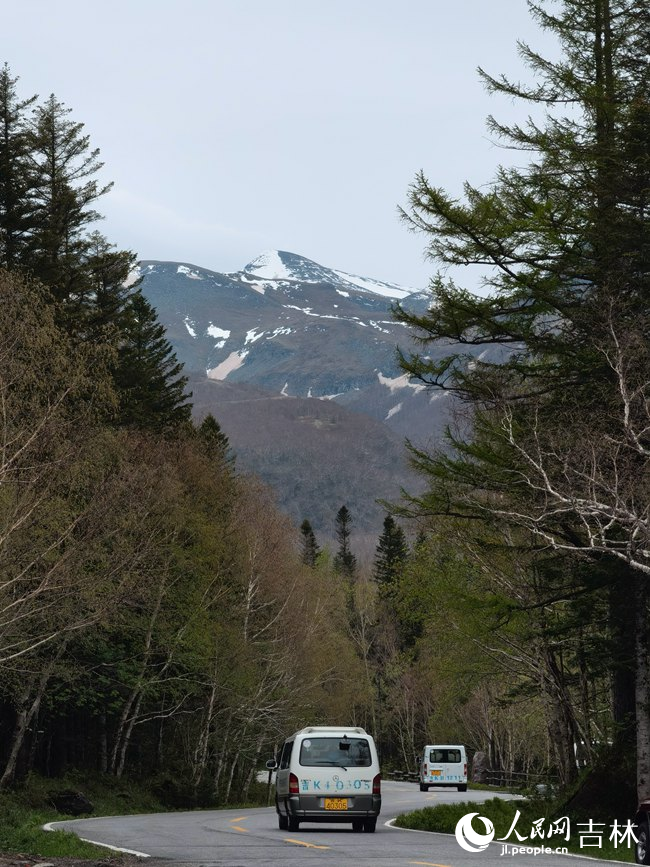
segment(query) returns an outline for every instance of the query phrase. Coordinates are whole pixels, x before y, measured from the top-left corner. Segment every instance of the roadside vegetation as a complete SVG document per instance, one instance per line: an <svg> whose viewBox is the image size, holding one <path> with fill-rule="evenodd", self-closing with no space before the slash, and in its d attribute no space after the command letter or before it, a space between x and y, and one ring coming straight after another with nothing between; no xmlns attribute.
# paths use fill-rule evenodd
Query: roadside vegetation
<svg viewBox="0 0 650 867"><path fill-rule="evenodd" d="M398 827L439 833L454 834L458 820L470 813L476 813L492 822L495 833L495 841L491 846L507 845L509 851L513 847L547 847L554 850L563 846L571 853L590 857L617 861L634 862L634 848L628 840L612 839L612 818L593 818L593 825L589 827L587 819L575 817L565 811L565 804L536 799L528 800L505 800L498 797L479 804L470 802L436 805L397 817L394 824ZM485 827L476 816L473 826L478 834L485 834ZM567 826L569 830L569 838L565 839ZM549 837L549 828L554 832ZM500 839L508 837L502 844ZM568 823L562 819L568 816Z"/></svg>
<svg viewBox="0 0 650 867"><path fill-rule="evenodd" d="M71 857L96 860L107 858L108 850L82 841L76 834L61 830L44 831L42 826L74 817L56 811L51 797L62 791L83 793L93 807L93 814L83 814L79 817L129 815L166 812L177 809L164 779L139 782L125 778L117 779L108 775L69 773L54 780L33 774L12 789L0 793L0 853L21 853L42 858ZM266 806L268 802L267 784L255 783L251 788L249 799L246 803L231 802L228 806L234 809Z"/></svg>
<svg viewBox="0 0 650 867"><path fill-rule="evenodd" d="M5 792L0 792L0 853L19 853L43 858L70 857L89 859L106 858L108 850L82 841L75 833L61 831L51 832L43 830L43 825L71 817L62 815L54 808L50 799L53 792L64 790L76 791L83 787L84 793L94 806L96 815L119 815L165 811L164 805L147 790L126 781L97 780L86 776L80 779L78 775L72 774L55 781L32 775L19 786Z"/></svg>

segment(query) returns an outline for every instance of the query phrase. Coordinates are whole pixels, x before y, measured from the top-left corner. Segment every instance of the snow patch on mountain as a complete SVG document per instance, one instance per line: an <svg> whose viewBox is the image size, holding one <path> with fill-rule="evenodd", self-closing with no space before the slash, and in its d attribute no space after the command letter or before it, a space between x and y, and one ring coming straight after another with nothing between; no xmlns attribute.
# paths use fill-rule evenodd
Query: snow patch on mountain
<svg viewBox="0 0 650 867"><path fill-rule="evenodd" d="M214 368L206 371L208 379L224 380L233 372L241 367L244 363L245 359L248 354L248 350L240 350L231 353L226 359Z"/></svg>
<svg viewBox="0 0 650 867"><path fill-rule="evenodd" d="M406 374L394 378L384 377L380 370L376 372L380 383L381 384L388 388L391 393L401 390L405 388L410 388L417 392L424 390L427 387L423 384L413 383L409 381L409 376Z"/></svg>
<svg viewBox="0 0 650 867"><path fill-rule="evenodd" d="M254 274L259 278L271 280L297 279L292 272L285 264L280 255L279 251L271 250L264 252L245 268L245 272Z"/></svg>
<svg viewBox="0 0 650 867"><path fill-rule="evenodd" d="M210 323L206 330L207 335L216 338L221 338L228 339L232 331L219 328Z"/></svg>
<svg viewBox="0 0 650 867"><path fill-rule="evenodd" d="M345 297L349 297L351 290L362 291L393 299L405 299L417 290L378 280L360 277L340 270L330 269L304 257L286 251L270 250L264 252L246 266L238 277L251 285L251 278L260 280L277 281L274 289L283 288L297 281L305 283L327 283L333 286L337 292Z"/></svg>
<svg viewBox="0 0 650 867"><path fill-rule="evenodd" d="M185 265L179 265L177 269L177 273L182 274L188 278L197 280L201 280L204 278L197 271L192 269Z"/></svg>
<svg viewBox="0 0 650 867"><path fill-rule="evenodd" d="M257 333L257 329L254 328L246 332L245 345L252 343L264 336L265 332L263 331Z"/></svg>
<svg viewBox="0 0 650 867"><path fill-rule="evenodd" d="M260 283L255 277L249 277L245 272L238 272L227 275L236 278L247 284L252 289L262 295L266 294L266 286L264 283Z"/></svg>
<svg viewBox="0 0 650 867"><path fill-rule="evenodd" d="M183 320L188 332L192 338L196 338L197 336L195 329L194 331L195 324L187 315L184 320Z"/></svg>
<svg viewBox="0 0 650 867"><path fill-rule="evenodd" d="M374 280L373 279L363 278L340 271L334 269L333 273L346 282L351 283L355 286L365 291L391 298L403 299L410 295L417 290L400 287L396 285Z"/></svg>
<svg viewBox="0 0 650 867"><path fill-rule="evenodd" d="M142 275L141 269L139 265L138 265L130 271L126 279L123 284L124 288L129 288L135 284L139 281Z"/></svg>

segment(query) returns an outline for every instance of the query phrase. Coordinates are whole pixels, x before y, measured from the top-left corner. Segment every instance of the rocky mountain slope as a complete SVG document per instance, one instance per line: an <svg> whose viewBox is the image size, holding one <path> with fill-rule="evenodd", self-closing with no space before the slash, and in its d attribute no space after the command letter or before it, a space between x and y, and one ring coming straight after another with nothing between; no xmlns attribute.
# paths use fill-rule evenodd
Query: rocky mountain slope
<svg viewBox="0 0 650 867"><path fill-rule="evenodd" d="M274 486L281 504L298 522L307 516L316 527L329 534L336 511L344 502L355 516L359 530L377 531L384 513L374 500L398 497L401 485L418 485L409 474L403 443L405 435L420 445L438 442L448 416L446 396L408 381L397 366L396 345L408 350L410 341L407 329L392 318L391 307L395 300L415 310L424 310L427 294L331 269L292 253L277 251L265 253L236 273L217 273L187 263L141 262L142 290L157 310L172 345L191 378L197 418L212 411L230 437L241 467L255 472Z"/></svg>

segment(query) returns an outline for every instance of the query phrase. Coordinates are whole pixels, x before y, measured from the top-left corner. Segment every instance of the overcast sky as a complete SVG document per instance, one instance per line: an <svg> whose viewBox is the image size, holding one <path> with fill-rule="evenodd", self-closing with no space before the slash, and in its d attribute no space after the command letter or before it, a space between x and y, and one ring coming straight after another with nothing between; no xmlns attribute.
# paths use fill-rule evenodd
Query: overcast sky
<svg viewBox="0 0 650 867"><path fill-rule="evenodd" d="M479 185L492 179L496 165L509 159L485 134L485 116L493 112L501 121L521 117L521 110L502 97L489 97L480 84L475 67L517 78L525 74L515 49L519 37L538 47L549 46L549 35L541 34L530 18L525 0L46 0L23 0L3 6L1 61L8 61L22 96L55 94L84 126L105 162L102 179L115 181L113 190L99 203L106 219L100 228L112 242L135 251L140 258L183 261L220 271L238 270L265 249L287 249L333 268L416 287L425 286L435 267L423 257L425 238L410 234L396 214L417 171L423 169L431 182L455 193L465 178Z"/></svg>

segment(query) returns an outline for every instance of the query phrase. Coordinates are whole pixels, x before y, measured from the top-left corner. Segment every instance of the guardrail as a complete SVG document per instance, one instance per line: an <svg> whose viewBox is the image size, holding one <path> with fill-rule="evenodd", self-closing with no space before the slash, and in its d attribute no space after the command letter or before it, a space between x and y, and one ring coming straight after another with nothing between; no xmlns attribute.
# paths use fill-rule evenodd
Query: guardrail
<svg viewBox="0 0 650 867"><path fill-rule="evenodd" d="M557 783L557 779L551 775L540 773L508 771L485 771L482 775L481 783L494 787L525 788L537 785L553 786ZM405 782L419 782L419 771L393 770L384 775L391 780Z"/></svg>
<svg viewBox="0 0 650 867"><path fill-rule="evenodd" d="M419 773L416 771L393 770L395 771L390 771L385 775L396 781L418 782L419 778Z"/></svg>
<svg viewBox="0 0 650 867"><path fill-rule="evenodd" d="M491 786L513 788L525 788L537 785L542 786L552 786L557 784L557 778L552 775L542 773L507 771L486 771L482 776L481 782Z"/></svg>

